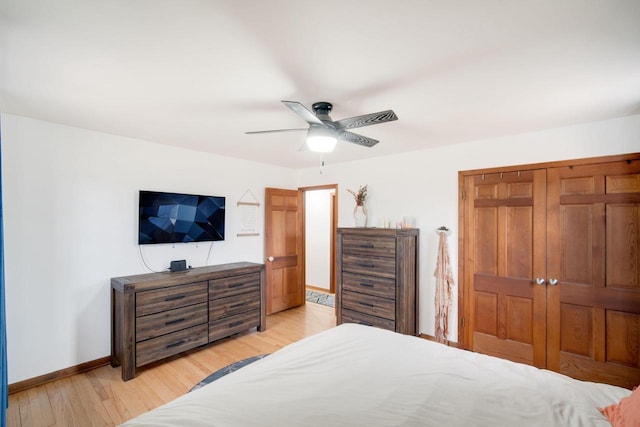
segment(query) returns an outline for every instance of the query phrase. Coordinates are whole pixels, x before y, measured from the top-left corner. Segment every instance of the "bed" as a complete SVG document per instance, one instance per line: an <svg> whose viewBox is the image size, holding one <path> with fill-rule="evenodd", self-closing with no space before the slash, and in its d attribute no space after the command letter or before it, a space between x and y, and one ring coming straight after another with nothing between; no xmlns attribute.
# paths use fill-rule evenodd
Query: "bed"
<svg viewBox="0 0 640 427"><path fill-rule="evenodd" d="M609 420L596 408L613 404L630 395L630 390L610 385L579 381L557 373L450 347L423 339L356 324L344 324L290 345L214 382L127 422L126 426L438 426L610 426Z"/></svg>

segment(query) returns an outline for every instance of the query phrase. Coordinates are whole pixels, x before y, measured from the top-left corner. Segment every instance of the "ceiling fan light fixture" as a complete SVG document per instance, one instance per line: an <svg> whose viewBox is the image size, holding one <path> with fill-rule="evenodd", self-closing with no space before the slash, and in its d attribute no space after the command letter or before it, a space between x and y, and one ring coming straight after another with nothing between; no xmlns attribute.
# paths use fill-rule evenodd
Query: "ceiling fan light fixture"
<svg viewBox="0 0 640 427"><path fill-rule="evenodd" d="M308 131L306 142L308 149L315 152L320 152L324 153L333 151L337 143L337 139L333 132L329 132L325 129L319 128L313 128Z"/></svg>
<svg viewBox="0 0 640 427"><path fill-rule="evenodd" d="M334 137L328 136L313 136L307 138L307 145L310 150L316 152L330 152L334 150L338 140Z"/></svg>

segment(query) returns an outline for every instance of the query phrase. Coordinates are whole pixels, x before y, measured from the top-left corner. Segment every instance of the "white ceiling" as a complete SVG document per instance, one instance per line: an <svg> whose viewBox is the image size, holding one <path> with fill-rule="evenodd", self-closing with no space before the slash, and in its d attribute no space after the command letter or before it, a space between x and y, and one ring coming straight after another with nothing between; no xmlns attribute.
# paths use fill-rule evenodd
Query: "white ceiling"
<svg viewBox="0 0 640 427"><path fill-rule="evenodd" d="M640 113L640 0L397 0L262 1L258 0L0 0L0 109L4 112L110 133L294 168L318 166L321 154L300 150L305 133L245 135L244 131L306 127L305 122L280 103L280 99L298 101L309 107L318 100L335 104L331 117L335 120L393 108L400 120L352 131L382 141L372 149L344 143L323 159L333 163L636 114Z"/></svg>

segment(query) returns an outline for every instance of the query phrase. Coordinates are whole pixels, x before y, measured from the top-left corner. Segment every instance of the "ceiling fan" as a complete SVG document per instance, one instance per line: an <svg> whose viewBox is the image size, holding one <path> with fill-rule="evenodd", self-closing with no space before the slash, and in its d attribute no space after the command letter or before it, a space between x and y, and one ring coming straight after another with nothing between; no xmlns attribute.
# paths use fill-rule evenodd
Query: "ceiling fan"
<svg viewBox="0 0 640 427"><path fill-rule="evenodd" d="M311 151L328 152L333 150L338 140L353 143L367 147L375 146L380 141L347 131L351 129L397 120L398 118L393 111L389 110L333 121L329 115L333 106L328 102L317 102L312 105L312 112L301 103L294 101L280 101L309 124L309 128L285 129L245 132L247 134L253 134L296 131L307 131L307 146Z"/></svg>

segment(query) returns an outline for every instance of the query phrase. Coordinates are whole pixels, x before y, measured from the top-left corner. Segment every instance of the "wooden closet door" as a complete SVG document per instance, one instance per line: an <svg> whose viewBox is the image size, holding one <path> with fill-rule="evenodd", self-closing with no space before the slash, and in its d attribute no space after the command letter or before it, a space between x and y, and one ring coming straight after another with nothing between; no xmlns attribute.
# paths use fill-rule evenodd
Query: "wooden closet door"
<svg viewBox="0 0 640 427"><path fill-rule="evenodd" d="M629 388L640 384L640 161L619 162L550 168L548 174L548 302L548 339L547 368L573 377L621 385ZM553 278L559 282L554 286L550 285Z"/></svg>
<svg viewBox="0 0 640 427"><path fill-rule="evenodd" d="M465 176L465 252L464 259L467 265L465 281L472 283L465 311L471 315L467 317L465 347L479 352L541 367L546 365L546 288L544 284L536 285L535 277L546 278L545 254L546 212L546 173L544 169Z"/></svg>

